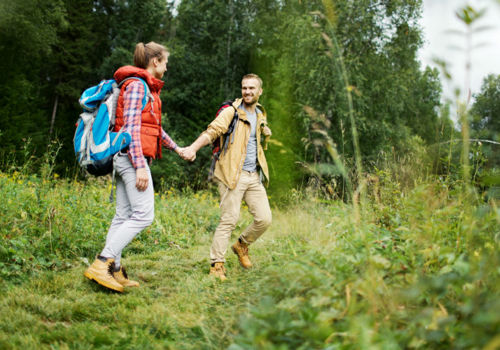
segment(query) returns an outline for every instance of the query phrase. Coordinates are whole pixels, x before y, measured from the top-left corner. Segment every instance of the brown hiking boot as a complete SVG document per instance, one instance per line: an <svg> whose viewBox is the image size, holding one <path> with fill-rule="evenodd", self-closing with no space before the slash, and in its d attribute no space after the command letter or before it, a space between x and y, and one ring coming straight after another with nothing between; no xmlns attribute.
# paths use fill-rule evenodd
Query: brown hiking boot
<svg viewBox="0 0 500 350"><path fill-rule="evenodd" d="M209 274L214 276L218 278L220 278L221 281L225 281L227 279L226 274L226 270L223 262L217 262L212 266L211 266Z"/></svg>
<svg viewBox="0 0 500 350"><path fill-rule="evenodd" d="M125 269L123 266L120 266L120 270L116 271L113 272L113 275L116 281L125 287L139 287L139 283L135 281L129 279Z"/></svg>
<svg viewBox="0 0 500 350"><path fill-rule="evenodd" d="M242 242L238 239L238 241L234 244L231 247L233 251L238 257L241 266L244 268L248 269L252 267L252 264L249 257L248 252L248 245Z"/></svg>
<svg viewBox="0 0 500 350"><path fill-rule="evenodd" d="M99 284L109 289L119 292L123 292L123 286L115 280L113 276L114 264L114 259L110 258L106 259L106 263L98 258L97 258L88 269L84 272L84 276L91 280L95 281Z"/></svg>

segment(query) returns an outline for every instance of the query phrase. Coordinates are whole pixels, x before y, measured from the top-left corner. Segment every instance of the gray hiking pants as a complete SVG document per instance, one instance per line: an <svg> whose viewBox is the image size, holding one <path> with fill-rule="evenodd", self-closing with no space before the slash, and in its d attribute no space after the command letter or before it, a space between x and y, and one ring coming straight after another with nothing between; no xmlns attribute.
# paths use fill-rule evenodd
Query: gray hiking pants
<svg viewBox="0 0 500 350"><path fill-rule="evenodd" d="M114 168L116 172L116 213L111 223L106 240L106 244L100 255L107 258L114 258L116 266L120 265L121 254L123 249L133 240L133 238L152 223L154 218L154 192L151 174L148 167L149 179L148 188L144 191L139 191L136 187L136 171L133 166L127 155L119 153L114 158Z"/></svg>

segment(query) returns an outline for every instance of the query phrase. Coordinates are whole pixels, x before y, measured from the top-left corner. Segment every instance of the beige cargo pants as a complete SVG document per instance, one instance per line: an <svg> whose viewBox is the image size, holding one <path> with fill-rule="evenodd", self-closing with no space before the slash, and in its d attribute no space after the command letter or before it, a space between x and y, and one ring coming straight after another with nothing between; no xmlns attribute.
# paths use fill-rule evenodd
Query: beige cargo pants
<svg viewBox="0 0 500 350"><path fill-rule="evenodd" d="M239 218L242 199L246 202L250 212L253 216L254 220L243 232L240 236L243 243L251 244L261 236L270 225L272 220L272 216L266 191L260 180L259 172L250 172L243 170L236 188L232 190L228 189L225 185L219 182L218 186L220 197L220 206L221 212L219 224L215 232L210 252L211 263L220 262L226 262L224 257L228 247L231 234L234 229Z"/></svg>

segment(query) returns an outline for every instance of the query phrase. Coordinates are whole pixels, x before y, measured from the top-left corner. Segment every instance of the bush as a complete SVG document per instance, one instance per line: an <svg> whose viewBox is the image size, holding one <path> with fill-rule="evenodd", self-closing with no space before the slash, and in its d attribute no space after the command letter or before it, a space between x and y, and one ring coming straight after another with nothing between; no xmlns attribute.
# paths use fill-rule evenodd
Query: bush
<svg viewBox="0 0 500 350"><path fill-rule="evenodd" d="M257 289L261 291L261 297L255 308L241 318L239 331L229 349L364 349L369 348L392 349L408 348L423 349L473 349L494 348L500 322L499 225L499 213L495 205L485 205L471 197L450 190L445 186L436 183L418 187L407 196L394 196L391 201L372 205L364 210L364 219L359 226L342 224L330 226L329 243L318 246L318 240L291 240L301 251L285 269L281 266L270 266L266 271L267 278L260 282Z"/></svg>

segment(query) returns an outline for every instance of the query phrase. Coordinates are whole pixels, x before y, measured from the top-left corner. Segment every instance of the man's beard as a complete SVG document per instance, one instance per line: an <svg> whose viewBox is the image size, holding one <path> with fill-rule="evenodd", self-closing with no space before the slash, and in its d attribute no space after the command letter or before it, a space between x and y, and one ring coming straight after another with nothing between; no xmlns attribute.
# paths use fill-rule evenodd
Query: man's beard
<svg viewBox="0 0 500 350"><path fill-rule="evenodd" d="M243 101L244 99L245 104L252 105L257 103L259 99L254 96L244 96L244 97ZM248 98L249 99L251 100L248 102L246 102Z"/></svg>

